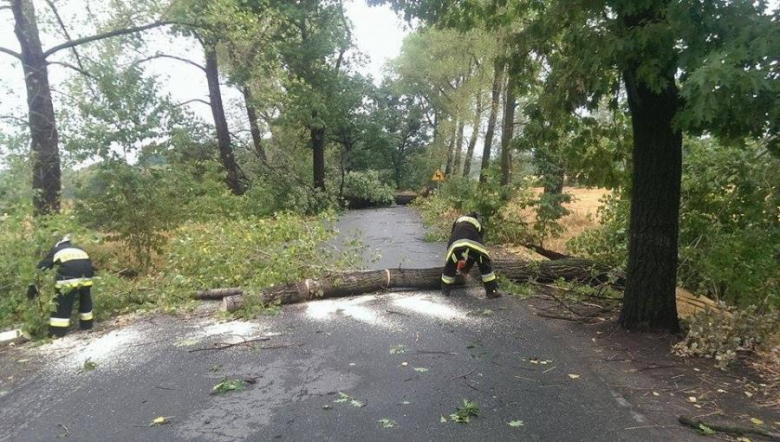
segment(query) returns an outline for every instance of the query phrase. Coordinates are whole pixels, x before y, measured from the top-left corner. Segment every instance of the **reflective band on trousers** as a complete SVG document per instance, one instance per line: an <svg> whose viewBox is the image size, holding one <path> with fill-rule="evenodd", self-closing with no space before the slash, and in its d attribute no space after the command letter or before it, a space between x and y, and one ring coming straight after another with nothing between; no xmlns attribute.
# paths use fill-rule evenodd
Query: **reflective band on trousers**
<svg viewBox="0 0 780 442"><path fill-rule="evenodd" d="M55 282L55 288L71 288L89 287L93 285L93 282L91 278L74 278L76 279L61 280Z"/></svg>
<svg viewBox="0 0 780 442"><path fill-rule="evenodd" d="M449 248L447 254L447 260L452 256L455 249L460 248L466 248L473 249L488 257L489 257L489 253L484 247L483 245L475 241L466 239L462 239L454 242Z"/></svg>
<svg viewBox="0 0 780 442"><path fill-rule="evenodd" d="M455 282L456 278L447 276L446 275L442 275L441 280L446 284L451 284Z"/></svg>
<svg viewBox="0 0 780 442"><path fill-rule="evenodd" d="M483 282L488 282L492 281L496 279L496 276L494 272L491 272L491 273L483 275L482 274L482 278Z"/></svg>
<svg viewBox="0 0 780 442"><path fill-rule="evenodd" d="M50 319L50 326L55 327L69 327L70 323L70 322L69 318L57 318L53 317L51 318Z"/></svg>
<svg viewBox="0 0 780 442"><path fill-rule="evenodd" d="M481 223L476 219L472 217L464 216L462 216L456 220L456 224L462 222L466 222L470 223L475 226L475 228L479 231L483 230L482 229Z"/></svg>
<svg viewBox="0 0 780 442"><path fill-rule="evenodd" d="M91 310L90 312L84 313L80 313L80 320L85 321L94 319L93 318L93 313Z"/></svg>

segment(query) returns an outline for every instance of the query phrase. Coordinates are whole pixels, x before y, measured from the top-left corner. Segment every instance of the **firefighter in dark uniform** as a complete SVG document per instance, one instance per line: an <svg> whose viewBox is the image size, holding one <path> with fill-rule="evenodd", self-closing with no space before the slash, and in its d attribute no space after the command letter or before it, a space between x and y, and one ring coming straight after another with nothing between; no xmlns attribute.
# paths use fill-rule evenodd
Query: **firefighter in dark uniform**
<svg viewBox="0 0 780 442"><path fill-rule="evenodd" d="M93 325L93 317L91 293L91 288L93 284L94 270L91 260L85 251L78 247L71 244L69 235L65 235L48 253L38 265L38 269L51 269L56 266L55 284L57 308L51 314L49 332L53 337L62 337L66 335L70 322L71 310L76 299L78 296L79 308L80 329L84 330L91 329ZM28 296L32 298L37 296L37 288L32 284L28 290Z"/></svg>
<svg viewBox="0 0 780 442"><path fill-rule="evenodd" d="M468 274L474 263L478 265L488 298L497 298L501 296L498 287L496 276L492 270L489 254L483 243L483 239L485 232L484 222L481 215L477 212L471 212L457 219L453 225L448 245L445 264L442 275L442 294L449 296L458 271L465 275Z"/></svg>

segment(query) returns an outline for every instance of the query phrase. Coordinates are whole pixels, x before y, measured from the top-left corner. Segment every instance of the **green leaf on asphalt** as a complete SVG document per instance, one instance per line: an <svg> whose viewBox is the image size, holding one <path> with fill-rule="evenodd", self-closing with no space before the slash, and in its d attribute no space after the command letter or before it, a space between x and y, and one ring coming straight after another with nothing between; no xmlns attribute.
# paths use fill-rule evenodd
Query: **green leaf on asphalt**
<svg viewBox="0 0 780 442"><path fill-rule="evenodd" d="M441 423L445 423L447 422L447 418L443 416L441 416L440 421Z"/></svg>
<svg viewBox="0 0 780 442"><path fill-rule="evenodd" d="M235 392L243 390L246 388L246 381L239 379L229 379L226 377L219 383L214 386L211 393L217 394L221 394L231 392Z"/></svg>
<svg viewBox="0 0 780 442"><path fill-rule="evenodd" d="M396 421L385 418L379 420L378 421L382 427L386 429L395 427L398 423Z"/></svg>
<svg viewBox="0 0 780 442"><path fill-rule="evenodd" d="M351 397L348 395L342 392L339 392L339 398L333 401L336 403L344 403L348 401Z"/></svg>
<svg viewBox="0 0 780 442"><path fill-rule="evenodd" d="M353 398L350 402L350 404L354 407L360 408L366 405L364 403L354 399Z"/></svg>
<svg viewBox="0 0 780 442"><path fill-rule="evenodd" d="M390 348L390 354L401 354L405 353L409 350L408 349L405 345L400 345L400 344L394 346Z"/></svg>
<svg viewBox="0 0 780 442"><path fill-rule="evenodd" d="M716 434L716 432L707 426L703 424L699 424L698 431L703 435L711 435Z"/></svg>
<svg viewBox="0 0 780 442"><path fill-rule="evenodd" d="M420 367L416 367L413 369L417 372L422 372L420 373L428 372L429 370L428 368Z"/></svg>
<svg viewBox="0 0 780 442"><path fill-rule="evenodd" d="M524 422L520 420L513 420L515 421L511 421L507 424L511 427L520 427L524 426Z"/></svg>

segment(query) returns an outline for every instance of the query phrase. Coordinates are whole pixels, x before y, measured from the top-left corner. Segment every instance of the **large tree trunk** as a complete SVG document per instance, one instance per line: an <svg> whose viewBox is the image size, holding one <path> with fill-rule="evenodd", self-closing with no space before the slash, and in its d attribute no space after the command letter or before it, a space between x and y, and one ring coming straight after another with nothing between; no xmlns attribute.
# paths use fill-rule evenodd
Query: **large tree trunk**
<svg viewBox="0 0 780 442"><path fill-rule="evenodd" d="M670 67L665 73L667 85L661 92L655 92L642 82L638 82L636 68L630 68L624 72L633 131L633 165L629 235L629 255L627 269L627 279L623 305L619 321L622 326L632 329L637 328L661 329L676 332L679 328L675 299L675 292L677 263L682 151L682 133L674 128L673 121L680 102L674 76L674 68Z"/></svg>
<svg viewBox="0 0 780 442"><path fill-rule="evenodd" d="M36 215L42 215L58 212L60 207L61 175L58 145L58 136L46 61L39 36L34 6L32 0L11 0L11 7L15 21L15 32L21 47L22 63L26 84L31 146L33 202Z"/></svg>
<svg viewBox="0 0 780 442"><path fill-rule="evenodd" d="M484 183L488 179L486 174L489 166L492 146L500 103L501 87L503 83L504 73L504 64L502 60L497 57L494 63L494 76L491 94L491 104L489 117L484 141L479 182Z"/></svg>
<svg viewBox="0 0 780 442"><path fill-rule="evenodd" d="M456 140L457 136L457 132L458 120L456 119L453 123L452 133L447 147L447 160L445 170L445 176L449 177L453 171L454 153Z"/></svg>
<svg viewBox="0 0 780 442"><path fill-rule="evenodd" d="M244 86L242 90L245 101L245 103L247 114L249 120L250 130L256 155L260 158L263 163L268 162L263 144L260 129L258 123L258 119L256 110L251 92L248 86Z"/></svg>
<svg viewBox="0 0 780 442"><path fill-rule="evenodd" d="M225 114L220 90L218 66L216 49L207 43L204 47L206 62L205 68L209 92L210 104L217 134L218 146L220 155L220 159L226 171L226 184L236 196L245 193L244 177L235 159L231 144L229 129Z"/></svg>
<svg viewBox="0 0 780 442"><path fill-rule="evenodd" d="M377 292L394 288L404 288L426 290L435 290L441 286L441 267L425 269L406 269L396 268L383 270L345 273L333 275L320 279L309 279L281 286L267 288L258 294L258 299L265 303L291 304L314 299L335 298ZM529 262L500 260L494 261L494 269L504 278L517 282L524 282L532 279L539 282L553 282L559 279L584 283L607 283L610 279L611 269L588 260L572 258L552 261ZM243 303L242 292L238 287L197 292L194 296L200 299L216 299L223 297L222 309L229 311L237 310ZM470 276L474 280L479 280L478 272L475 268ZM464 284L464 279L460 278L457 284Z"/></svg>
<svg viewBox="0 0 780 442"><path fill-rule="evenodd" d="M455 150L453 166L452 174L454 176L460 173L461 167L462 150L462 146L464 135L464 122L465 121L461 120L458 125L457 130L457 138L455 146Z"/></svg>
<svg viewBox="0 0 780 442"><path fill-rule="evenodd" d="M516 103L513 78L511 72L508 77L505 94L504 118L502 131L501 171L501 184L505 186L509 184L511 180L511 150L510 146L514 135L514 122Z"/></svg>
<svg viewBox="0 0 780 442"><path fill-rule="evenodd" d="M321 190L325 191L325 150L326 136L324 127L314 127L310 129L313 157L313 181L314 187Z"/></svg>
<svg viewBox="0 0 780 442"><path fill-rule="evenodd" d="M475 148L478 138L482 119L483 105L481 91L477 96L475 116L472 126L472 131L469 142L465 159L463 173L463 177L466 178L470 175L471 164Z"/></svg>

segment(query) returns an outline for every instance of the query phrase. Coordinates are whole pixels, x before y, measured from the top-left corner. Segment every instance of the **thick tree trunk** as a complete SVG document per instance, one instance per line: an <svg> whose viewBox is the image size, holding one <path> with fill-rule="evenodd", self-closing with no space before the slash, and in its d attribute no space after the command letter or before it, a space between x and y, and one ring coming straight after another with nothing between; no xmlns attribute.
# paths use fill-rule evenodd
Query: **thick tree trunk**
<svg viewBox="0 0 780 442"><path fill-rule="evenodd" d="M314 187L321 190L325 191L325 150L326 136L324 127L315 127L310 129L313 157L313 181Z"/></svg>
<svg viewBox="0 0 780 442"><path fill-rule="evenodd" d="M209 92L210 104L217 134L217 136L220 159L226 171L226 184L236 196L245 193L244 177L236 162L232 148L227 120L226 119L220 89L217 56L215 48L207 44L204 47L206 62L205 68Z"/></svg>
<svg viewBox="0 0 780 442"><path fill-rule="evenodd" d="M249 87L245 86L242 88L247 114L249 120L250 130L256 155L260 158L263 163L268 162L263 144L260 129L258 123L257 113Z"/></svg>
<svg viewBox="0 0 780 442"><path fill-rule="evenodd" d="M463 173L463 177L466 178L470 175L471 164L475 148L479 135L482 118L483 106L481 92L477 97L475 116L472 126L472 131L467 149L464 165Z"/></svg>
<svg viewBox="0 0 780 442"><path fill-rule="evenodd" d="M500 103L501 87L503 83L504 73L504 62L497 57L494 63L494 76L491 94L491 104L489 117L484 141L479 182L484 183L488 179L486 174L489 166L492 146Z"/></svg>
<svg viewBox="0 0 780 442"><path fill-rule="evenodd" d="M31 145L33 202L36 215L43 215L58 212L60 207L61 175L57 130L46 61L39 36L34 6L32 0L11 0L11 7L15 22L15 33L21 46L22 63L26 85Z"/></svg>
<svg viewBox="0 0 780 442"><path fill-rule="evenodd" d="M504 118L502 131L501 171L501 185L508 185L511 180L511 150L510 146L514 135L514 122L516 103L514 88L514 83L511 73L506 84L504 111Z"/></svg>
<svg viewBox="0 0 780 442"><path fill-rule="evenodd" d="M441 286L441 267L426 269L402 269L398 268L374 271L357 272L338 274L319 279L309 279L263 290L258 296L263 303L272 303L290 304L314 299L335 298L377 292L394 288L405 288L425 290L435 290ZM529 262L498 260L494 262L494 269L504 278L517 282L524 282L532 279L539 282L553 282L560 279L585 283L605 283L609 281L611 269L588 260L571 258L552 261ZM200 299L211 299L223 297L222 309L229 311L233 311L241 307L243 293L237 293L238 289L233 288L199 292L194 295ZM479 280L478 272L475 268L470 276L474 280ZM457 284L464 284L464 280L460 278Z"/></svg>
<svg viewBox="0 0 780 442"><path fill-rule="evenodd" d="M454 123L451 136L448 144L447 151L447 160L445 170L445 176L449 177L453 171L454 154L456 138L457 138L457 128L458 124L457 118Z"/></svg>
<svg viewBox="0 0 780 442"><path fill-rule="evenodd" d="M677 264L682 151L682 133L674 128L673 122L679 103L679 96L674 77L674 67L666 71L667 86L660 92L655 92L643 83L636 81L637 73L634 69L625 70L624 74L633 129L633 165L629 235L629 255L627 269L627 279L623 305L619 321L626 328L643 328L660 329L676 332L679 328L675 299L676 274Z"/></svg>
<svg viewBox="0 0 780 442"><path fill-rule="evenodd" d="M462 150L464 134L464 122L461 120L458 125L457 132L457 138L455 146L455 150L453 166L452 174L454 176L460 173L461 167Z"/></svg>

